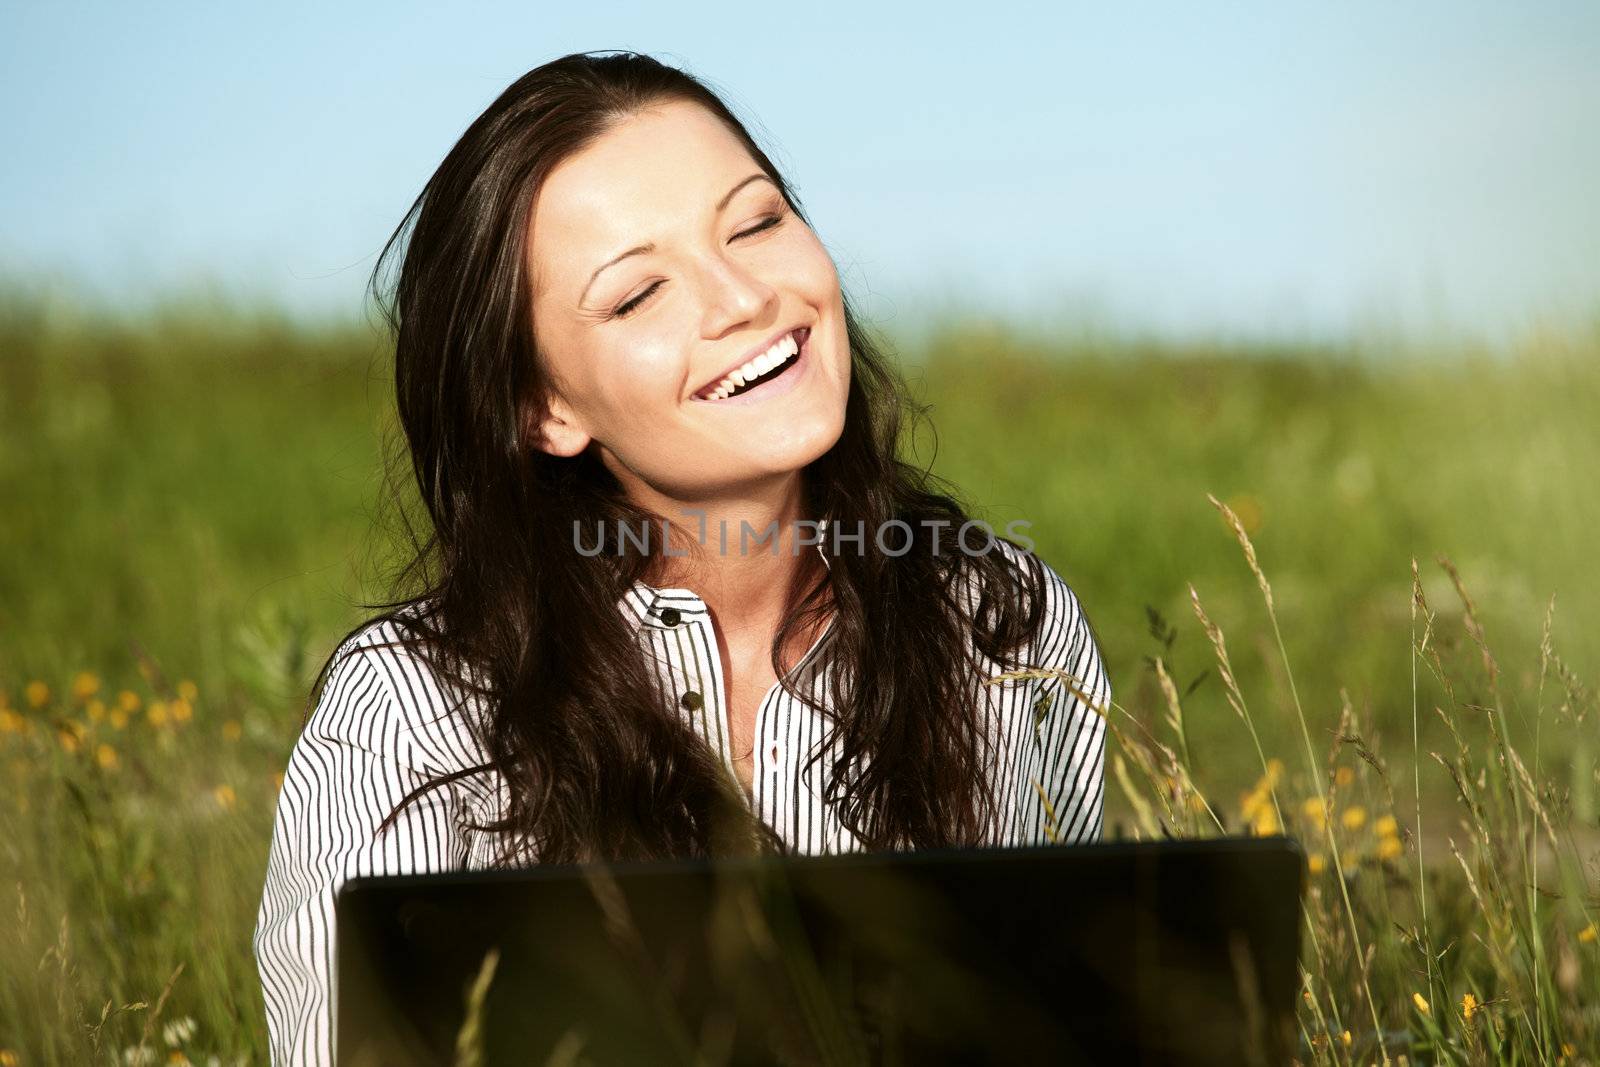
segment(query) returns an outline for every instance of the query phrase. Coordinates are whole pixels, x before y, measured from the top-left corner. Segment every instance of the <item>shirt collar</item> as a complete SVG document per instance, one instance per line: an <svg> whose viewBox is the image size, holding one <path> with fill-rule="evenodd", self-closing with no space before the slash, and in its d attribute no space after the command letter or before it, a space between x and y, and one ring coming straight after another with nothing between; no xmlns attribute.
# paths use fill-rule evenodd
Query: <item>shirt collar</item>
<svg viewBox="0 0 1600 1067"><path fill-rule="evenodd" d="M637 580L633 585L618 601L618 608L629 620L640 626L663 630L671 629L686 620L707 616L709 610L700 596L691 590L684 588L659 588ZM826 566L831 570L831 563L824 547L827 543L827 520L818 520L819 542L814 546Z"/></svg>

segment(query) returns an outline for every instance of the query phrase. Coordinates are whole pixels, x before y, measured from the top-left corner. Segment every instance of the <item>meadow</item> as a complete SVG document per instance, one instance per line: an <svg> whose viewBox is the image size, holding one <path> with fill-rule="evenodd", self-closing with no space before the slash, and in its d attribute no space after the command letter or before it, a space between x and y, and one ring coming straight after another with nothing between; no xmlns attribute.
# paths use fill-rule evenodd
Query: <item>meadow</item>
<svg viewBox="0 0 1600 1067"><path fill-rule="evenodd" d="M1421 356L1353 346L1187 344L1063 336L973 321L952 324L897 353L931 418L905 444L999 530L1015 519L1079 595L1096 630L1114 688L1107 782L1107 837L1292 832L1310 855L1300 1030L1304 1063L1594 1063L1600 1046L1596 668L1600 666L1600 597L1589 558L1600 513L1600 334L1530 334L1509 353ZM266 1062L264 1020L250 943L277 786L315 671L396 561L379 477L392 419L384 337L365 324L303 326L269 312L176 305L130 319L15 294L0 300L0 937L0 1064Z"/></svg>

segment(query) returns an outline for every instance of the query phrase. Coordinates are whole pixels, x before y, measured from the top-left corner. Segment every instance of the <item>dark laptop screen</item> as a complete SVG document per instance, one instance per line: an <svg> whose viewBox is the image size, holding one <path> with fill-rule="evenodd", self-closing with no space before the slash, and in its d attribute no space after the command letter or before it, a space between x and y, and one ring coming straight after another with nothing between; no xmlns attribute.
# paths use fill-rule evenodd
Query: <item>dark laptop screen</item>
<svg viewBox="0 0 1600 1067"><path fill-rule="evenodd" d="M892 853L616 866L604 872L571 867L351 880L338 901L340 1064L454 1063L470 990L492 950L494 969L474 1025L485 1065L522 1064L568 1055L596 1063L1021 1063L1280 1064L1292 1047L1303 855L1288 838Z"/></svg>

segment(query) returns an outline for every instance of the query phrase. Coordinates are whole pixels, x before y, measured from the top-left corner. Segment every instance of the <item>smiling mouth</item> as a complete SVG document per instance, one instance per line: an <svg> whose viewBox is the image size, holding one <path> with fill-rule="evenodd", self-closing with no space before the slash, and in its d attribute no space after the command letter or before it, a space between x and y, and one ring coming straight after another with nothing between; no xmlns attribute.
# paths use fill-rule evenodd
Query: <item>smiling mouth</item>
<svg viewBox="0 0 1600 1067"><path fill-rule="evenodd" d="M730 399L741 396L785 375L800 361L811 327L799 327L790 334L796 344L795 351L765 371L736 385L732 381L731 376L704 388L693 399L714 402ZM727 388L727 392L718 395L718 389Z"/></svg>

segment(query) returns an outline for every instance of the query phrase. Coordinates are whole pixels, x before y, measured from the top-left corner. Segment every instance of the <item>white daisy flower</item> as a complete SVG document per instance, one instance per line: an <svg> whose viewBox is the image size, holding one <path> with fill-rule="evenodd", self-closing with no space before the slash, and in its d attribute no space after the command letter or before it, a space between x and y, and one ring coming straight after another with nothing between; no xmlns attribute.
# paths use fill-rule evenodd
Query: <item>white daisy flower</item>
<svg viewBox="0 0 1600 1067"><path fill-rule="evenodd" d="M197 1023L191 1017L185 1016L167 1023L163 1028L163 1038L167 1045L175 1047L186 1042L193 1037L197 1029Z"/></svg>

